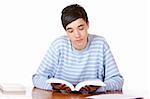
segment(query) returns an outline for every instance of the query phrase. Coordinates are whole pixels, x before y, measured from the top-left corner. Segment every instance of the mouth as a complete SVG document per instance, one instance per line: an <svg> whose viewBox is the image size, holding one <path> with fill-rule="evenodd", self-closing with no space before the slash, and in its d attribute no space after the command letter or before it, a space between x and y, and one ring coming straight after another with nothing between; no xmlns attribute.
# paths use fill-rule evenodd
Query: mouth
<svg viewBox="0 0 150 99"><path fill-rule="evenodd" d="M82 39L78 40L74 40L77 42L82 42L84 40Z"/></svg>

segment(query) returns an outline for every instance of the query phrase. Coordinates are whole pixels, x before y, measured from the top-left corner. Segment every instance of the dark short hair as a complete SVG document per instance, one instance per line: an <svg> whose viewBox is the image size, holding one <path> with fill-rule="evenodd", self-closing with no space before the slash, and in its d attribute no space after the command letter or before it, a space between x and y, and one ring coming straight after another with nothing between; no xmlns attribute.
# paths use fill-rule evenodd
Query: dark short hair
<svg viewBox="0 0 150 99"><path fill-rule="evenodd" d="M81 6L77 4L74 4L70 5L64 8L62 11L61 19L63 27L64 27L65 30L66 28L66 26L70 23L80 18L81 18L86 22L88 22L88 19L87 14L84 8Z"/></svg>

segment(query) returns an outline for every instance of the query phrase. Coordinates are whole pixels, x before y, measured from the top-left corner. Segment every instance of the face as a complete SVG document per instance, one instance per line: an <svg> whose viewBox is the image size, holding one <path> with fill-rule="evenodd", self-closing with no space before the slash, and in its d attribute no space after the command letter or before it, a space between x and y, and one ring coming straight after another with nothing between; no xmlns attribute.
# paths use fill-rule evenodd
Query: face
<svg viewBox="0 0 150 99"><path fill-rule="evenodd" d="M66 26L66 31L68 36L71 41L72 44L75 49L80 50L84 49L86 47L88 40L88 32L87 31L89 27L88 23L85 22L87 21L85 21L81 18L78 19L72 22Z"/></svg>

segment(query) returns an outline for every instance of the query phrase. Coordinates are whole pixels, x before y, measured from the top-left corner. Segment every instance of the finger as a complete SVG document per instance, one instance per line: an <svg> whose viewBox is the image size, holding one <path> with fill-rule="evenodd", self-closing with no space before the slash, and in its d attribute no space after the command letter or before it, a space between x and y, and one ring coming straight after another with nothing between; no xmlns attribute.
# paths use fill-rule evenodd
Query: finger
<svg viewBox="0 0 150 99"><path fill-rule="evenodd" d="M51 84L57 85L61 85L61 83L53 83Z"/></svg>
<svg viewBox="0 0 150 99"><path fill-rule="evenodd" d="M84 94L88 94L88 92L86 88L87 87L82 87L80 90L81 93Z"/></svg>
<svg viewBox="0 0 150 99"><path fill-rule="evenodd" d="M85 87L86 91L90 91L90 86L86 85Z"/></svg>
<svg viewBox="0 0 150 99"><path fill-rule="evenodd" d="M64 91L68 93L71 92L71 89L67 86L64 84L62 84L60 88L60 90L66 90Z"/></svg>
<svg viewBox="0 0 150 99"><path fill-rule="evenodd" d="M86 91L88 90L84 87L83 87L79 90L82 91Z"/></svg>
<svg viewBox="0 0 150 99"><path fill-rule="evenodd" d="M65 90L67 90L65 91L69 93L70 91L71 93L71 89L68 87L67 86Z"/></svg>
<svg viewBox="0 0 150 99"><path fill-rule="evenodd" d="M51 83L51 86L54 86L61 85L61 83Z"/></svg>
<svg viewBox="0 0 150 99"><path fill-rule="evenodd" d="M66 85L64 84L62 84L59 86L60 90L63 90L64 89Z"/></svg>
<svg viewBox="0 0 150 99"><path fill-rule="evenodd" d="M88 86L98 88L102 86L100 86L90 85Z"/></svg>
<svg viewBox="0 0 150 99"><path fill-rule="evenodd" d="M51 85L54 91L55 89L56 91L55 84L54 83L51 83Z"/></svg>
<svg viewBox="0 0 150 99"><path fill-rule="evenodd" d="M58 83L53 83L51 84L54 90L60 90L60 89L62 86L62 84Z"/></svg>
<svg viewBox="0 0 150 99"><path fill-rule="evenodd" d="M96 86L90 85L89 88L90 89L89 92L94 92L101 86Z"/></svg>
<svg viewBox="0 0 150 99"><path fill-rule="evenodd" d="M71 90L68 86L64 85L60 88L63 90L66 90L71 91Z"/></svg>
<svg viewBox="0 0 150 99"><path fill-rule="evenodd" d="M65 86L61 89L64 90L71 90L69 87Z"/></svg>

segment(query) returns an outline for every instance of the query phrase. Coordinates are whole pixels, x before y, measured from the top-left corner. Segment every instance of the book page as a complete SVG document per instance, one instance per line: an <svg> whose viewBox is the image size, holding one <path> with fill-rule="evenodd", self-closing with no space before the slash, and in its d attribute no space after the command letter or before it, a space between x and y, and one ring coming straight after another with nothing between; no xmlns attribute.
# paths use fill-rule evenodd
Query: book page
<svg viewBox="0 0 150 99"><path fill-rule="evenodd" d="M100 80L98 79L94 80L89 80L78 83L75 87L75 90L78 91L83 87L87 85L101 86L106 86L106 84Z"/></svg>
<svg viewBox="0 0 150 99"><path fill-rule="evenodd" d="M51 78L49 79L45 82L50 83L60 83L65 84L69 87L70 87L71 90L74 91L74 86L70 83L64 80L59 79L55 78Z"/></svg>

